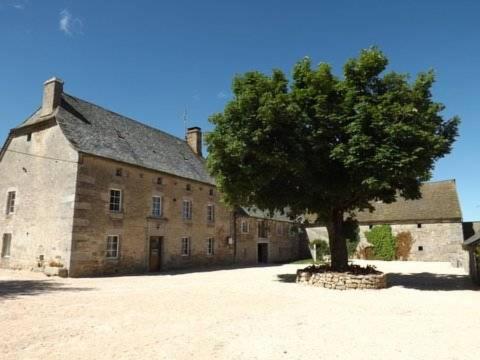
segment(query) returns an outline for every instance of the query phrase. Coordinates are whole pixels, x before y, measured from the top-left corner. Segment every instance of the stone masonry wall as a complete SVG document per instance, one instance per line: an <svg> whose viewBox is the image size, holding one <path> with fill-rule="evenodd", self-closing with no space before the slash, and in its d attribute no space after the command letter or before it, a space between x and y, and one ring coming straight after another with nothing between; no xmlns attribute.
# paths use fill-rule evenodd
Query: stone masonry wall
<svg viewBox="0 0 480 360"><path fill-rule="evenodd" d="M52 261L63 265L65 269L69 269L75 186L75 180L77 176L78 158L77 152L73 149L57 125L52 121L19 134L12 139L0 163L0 243L4 233L11 234L11 257L0 258L0 267L34 269L41 270ZM15 210L13 214L6 215L7 192L16 190ZM31 141L26 135L31 131Z"/></svg>

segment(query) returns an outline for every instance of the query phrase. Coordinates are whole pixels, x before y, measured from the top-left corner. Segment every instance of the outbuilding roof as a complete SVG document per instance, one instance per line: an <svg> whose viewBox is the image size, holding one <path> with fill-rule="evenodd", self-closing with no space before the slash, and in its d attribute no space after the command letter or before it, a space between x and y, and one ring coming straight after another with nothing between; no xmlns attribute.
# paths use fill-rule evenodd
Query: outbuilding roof
<svg viewBox="0 0 480 360"><path fill-rule="evenodd" d="M194 153L185 140L176 137L86 101L67 94L63 92L61 104L54 113L57 122L65 135L75 149L81 152L130 164L214 185L214 180L207 172L204 159ZM42 121L39 110L18 127L19 128L35 124Z"/></svg>
<svg viewBox="0 0 480 360"><path fill-rule="evenodd" d="M406 200L398 195L396 202L390 204L379 202L371 203L376 208L372 213L367 210L356 213L357 220L361 223L382 223L387 224L399 222L405 223L410 222L445 221L462 221L462 215L455 180L447 180L443 181L429 182L421 184L421 190L422 198L414 200Z"/></svg>

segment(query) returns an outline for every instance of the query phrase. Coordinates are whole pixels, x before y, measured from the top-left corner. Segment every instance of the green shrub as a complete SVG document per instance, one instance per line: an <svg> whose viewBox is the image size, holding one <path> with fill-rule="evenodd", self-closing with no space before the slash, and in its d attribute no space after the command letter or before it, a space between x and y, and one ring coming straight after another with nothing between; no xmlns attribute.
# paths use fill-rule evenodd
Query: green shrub
<svg viewBox="0 0 480 360"><path fill-rule="evenodd" d="M330 251L329 246L327 241L320 239L315 239L310 243L312 247L316 244L316 257L317 261L323 261L325 256L330 254Z"/></svg>
<svg viewBox="0 0 480 360"><path fill-rule="evenodd" d="M380 260L388 260L386 261L394 260L396 247L395 238L392 233L391 227L388 225L383 225L379 226L375 226L371 231L367 231L365 235L368 241L373 247L373 254L375 259Z"/></svg>

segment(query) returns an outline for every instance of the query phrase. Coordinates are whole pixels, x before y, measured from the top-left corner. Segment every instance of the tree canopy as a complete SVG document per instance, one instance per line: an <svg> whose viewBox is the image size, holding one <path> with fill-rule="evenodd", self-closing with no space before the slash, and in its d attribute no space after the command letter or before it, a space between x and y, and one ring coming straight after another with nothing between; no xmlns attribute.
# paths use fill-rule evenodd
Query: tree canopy
<svg viewBox="0 0 480 360"><path fill-rule="evenodd" d="M209 156L207 160L208 166L227 202L232 205L256 206L262 209L277 210L289 208L293 214L315 213L328 227L333 267L341 271L347 264L345 241L342 232L344 215L360 209L372 208L371 200L394 201L397 193L408 199L420 198L420 182L430 179L435 161L449 153L458 132L459 117L445 120L442 115L444 105L433 100L431 90L435 78L433 71L420 73L414 81L409 81L409 75L386 71L388 63L386 56L376 47L360 51L359 57L347 61L343 68L343 77L335 76L328 64L322 63L314 68L309 58L302 59L294 67L291 81L281 70L274 70L270 76L257 71L237 75L232 82L233 98L226 106L223 112L212 115L209 120L216 126L207 138Z"/></svg>

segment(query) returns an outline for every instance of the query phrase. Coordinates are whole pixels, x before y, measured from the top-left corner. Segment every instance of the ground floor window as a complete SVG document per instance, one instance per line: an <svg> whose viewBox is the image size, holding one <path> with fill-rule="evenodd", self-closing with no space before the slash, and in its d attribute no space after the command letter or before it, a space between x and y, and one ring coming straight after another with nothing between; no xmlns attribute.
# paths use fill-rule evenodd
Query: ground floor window
<svg viewBox="0 0 480 360"><path fill-rule="evenodd" d="M109 235L107 238L106 258L118 258L119 252L119 236L117 235Z"/></svg>
<svg viewBox="0 0 480 360"><path fill-rule="evenodd" d="M212 238L208 238L207 241L207 255L214 255L214 239Z"/></svg>
<svg viewBox="0 0 480 360"><path fill-rule="evenodd" d="M181 252L182 256L188 256L190 255L191 247L191 241L190 237L183 237L181 240Z"/></svg>
<svg viewBox="0 0 480 360"><path fill-rule="evenodd" d="M11 234L3 234L2 244L2 248L1 257L3 258L10 257L11 239Z"/></svg>

